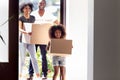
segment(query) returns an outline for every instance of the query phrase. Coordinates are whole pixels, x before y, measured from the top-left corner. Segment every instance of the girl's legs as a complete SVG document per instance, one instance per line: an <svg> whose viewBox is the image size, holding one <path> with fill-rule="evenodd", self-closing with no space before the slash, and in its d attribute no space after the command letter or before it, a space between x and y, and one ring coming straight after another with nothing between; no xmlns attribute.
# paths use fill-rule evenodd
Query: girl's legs
<svg viewBox="0 0 120 80"><path fill-rule="evenodd" d="M54 66L54 71L53 80L56 80L57 78L57 77L59 70L59 66Z"/></svg>
<svg viewBox="0 0 120 80"><path fill-rule="evenodd" d="M65 80L66 72L66 70L64 66L60 66L60 78L61 80Z"/></svg>
<svg viewBox="0 0 120 80"><path fill-rule="evenodd" d="M38 65L37 60L35 56L36 50L35 49L35 45L31 44L28 44L27 48L30 54L30 57L32 62L33 68L36 73L36 76L39 77L40 77Z"/></svg>

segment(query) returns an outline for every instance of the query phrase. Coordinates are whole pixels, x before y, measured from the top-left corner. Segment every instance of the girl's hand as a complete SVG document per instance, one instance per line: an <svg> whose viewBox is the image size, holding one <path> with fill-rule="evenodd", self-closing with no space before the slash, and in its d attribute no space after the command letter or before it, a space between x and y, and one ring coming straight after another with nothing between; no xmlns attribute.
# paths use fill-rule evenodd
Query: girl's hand
<svg viewBox="0 0 120 80"><path fill-rule="evenodd" d="M50 50L49 49L48 45L46 48L46 51Z"/></svg>
<svg viewBox="0 0 120 80"><path fill-rule="evenodd" d="M48 44L46 48L48 51L50 47L50 42L48 42Z"/></svg>

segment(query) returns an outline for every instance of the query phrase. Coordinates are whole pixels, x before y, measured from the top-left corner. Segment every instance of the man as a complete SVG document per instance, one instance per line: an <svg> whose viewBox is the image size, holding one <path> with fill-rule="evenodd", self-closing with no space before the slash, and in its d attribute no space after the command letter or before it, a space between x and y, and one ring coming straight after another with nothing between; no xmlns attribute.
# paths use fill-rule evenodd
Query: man
<svg viewBox="0 0 120 80"><path fill-rule="evenodd" d="M31 13L31 15L35 16L35 22L36 24L49 23L54 24L58 24L58 21L56 17L51 13L47 11L45 7L46 7L46 1L44 0L40 0L39 3L39 9ZM47 65L46 52L47 54L46 49L46 44L38 44L40 45L36 45L36 50L37 52L37 47L39 47L41 52L42 62L42 72L45 80L46 78L47 80L47 74L48 70ZM31 62L30 60L29 71L29 73L30 77L33 77L33 73L34 73Z"/></svg>

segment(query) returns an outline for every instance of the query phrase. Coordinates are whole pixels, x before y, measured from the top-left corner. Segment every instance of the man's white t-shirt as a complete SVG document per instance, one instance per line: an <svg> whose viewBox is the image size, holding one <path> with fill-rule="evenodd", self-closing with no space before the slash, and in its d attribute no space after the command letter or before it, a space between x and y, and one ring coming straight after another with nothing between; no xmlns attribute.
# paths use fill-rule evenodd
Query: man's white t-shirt
<svg viewBox="0 0 120 80"><path fill-rule="evenodd" d="M45 9L45 11L43 15L44 16L40 16L38 12L39 10L38 8L37 10L32 12L31 15L33 15L35 18L35 22L33 23L40 24L47 23L54 24L52 23L58 19L50 12Z"/></svg>

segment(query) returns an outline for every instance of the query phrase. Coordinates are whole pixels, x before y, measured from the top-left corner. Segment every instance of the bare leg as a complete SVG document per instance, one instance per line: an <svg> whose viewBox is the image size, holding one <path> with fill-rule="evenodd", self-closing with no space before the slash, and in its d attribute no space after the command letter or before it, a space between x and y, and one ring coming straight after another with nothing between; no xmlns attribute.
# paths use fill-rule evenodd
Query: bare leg
<svg viewBox="0 0 120 80"><path fill-rule="evenodd" d="M54 66L54 71L53 80L57 80L56 79L58 75L59 70L59 66Z"/></svg>
<svg viewBox="0 0 120 80"><path fill-rule="evenodd" d="M64 66L61 66L60 69L60 76L61 80L65 80L66 72L66 70Z"/></svg>

